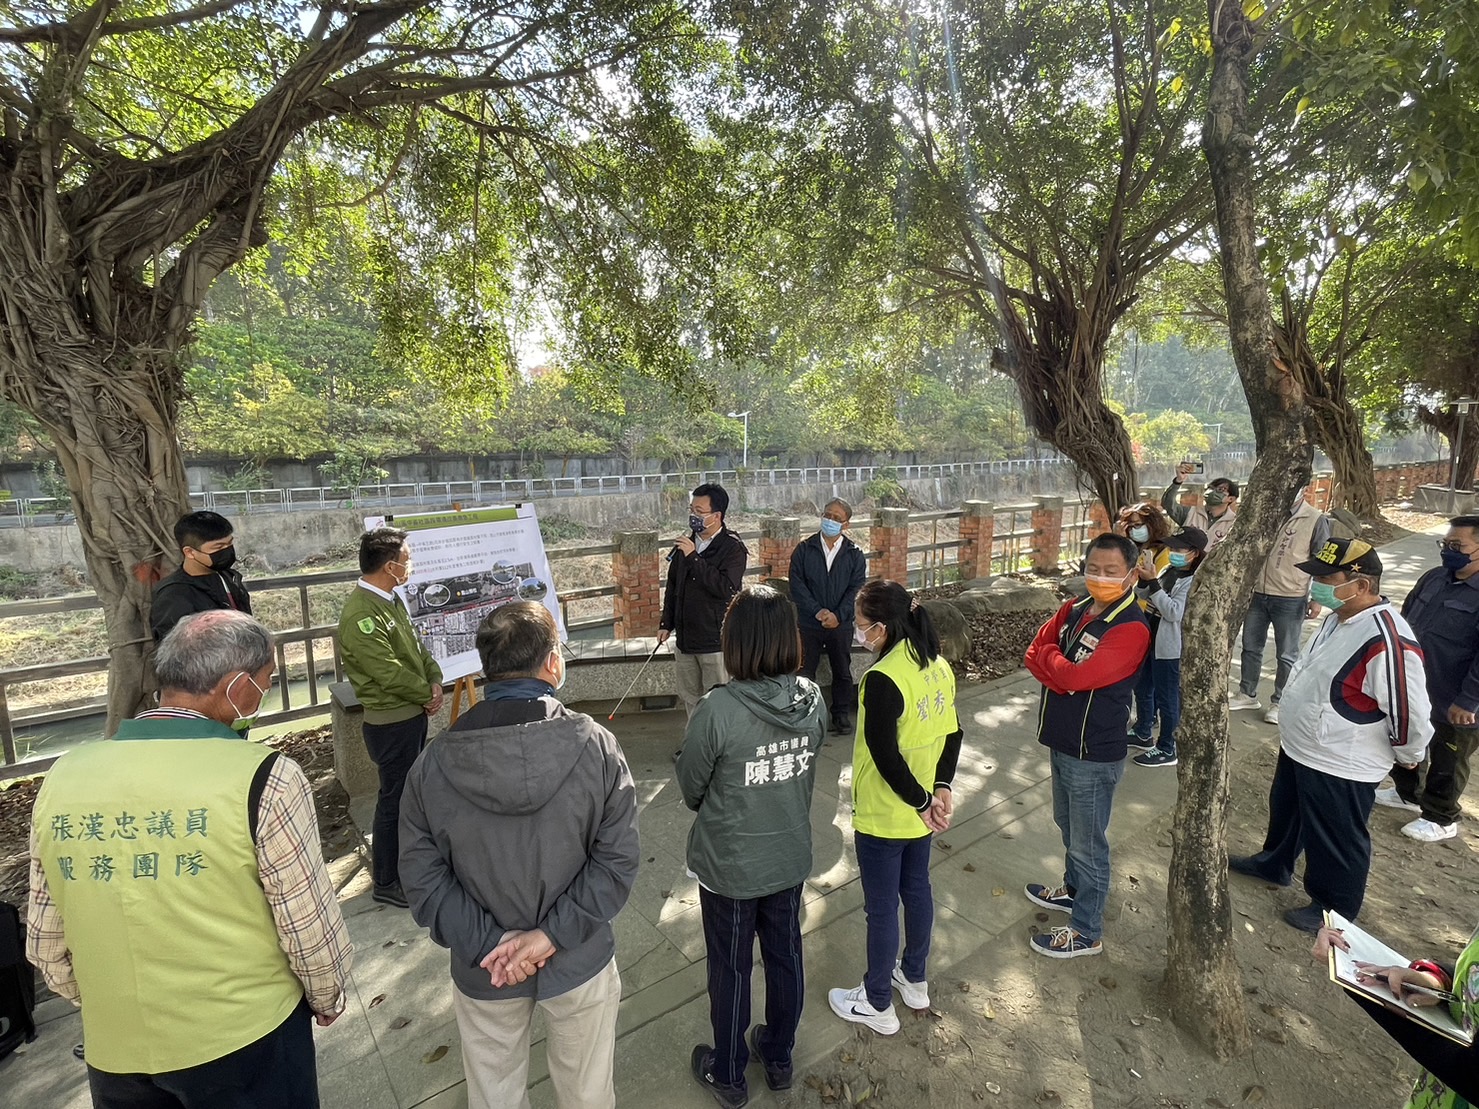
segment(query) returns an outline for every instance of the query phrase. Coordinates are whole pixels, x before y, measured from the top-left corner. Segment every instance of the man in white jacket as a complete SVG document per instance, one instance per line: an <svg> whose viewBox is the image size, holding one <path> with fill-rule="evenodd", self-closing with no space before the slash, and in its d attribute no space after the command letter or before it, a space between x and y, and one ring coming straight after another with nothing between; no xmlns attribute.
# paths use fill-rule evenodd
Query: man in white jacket
<svg viewBox="0 0 1479 1109"><path fill-rule="evenodd" d="M1286 922L1309 933L1319 930L1325 908L1355 920L1362 904L1372 854L1367 822L1377 786L1396 762L1407 767L1420 763L1433 733L1421 651L1409 626L1380 593L1381 562L1376 552L1363 539L1332 539L1297 568L1312 575L1311 600L1331 610L1293 667L1281 701L1280 751L1269 799L1269 825L1262 851L1252 856L1229 856L1229 869L1279 885L1290 885L1298 855L1306 854L1305 887L1311 904L1284 913Z"/></svg>

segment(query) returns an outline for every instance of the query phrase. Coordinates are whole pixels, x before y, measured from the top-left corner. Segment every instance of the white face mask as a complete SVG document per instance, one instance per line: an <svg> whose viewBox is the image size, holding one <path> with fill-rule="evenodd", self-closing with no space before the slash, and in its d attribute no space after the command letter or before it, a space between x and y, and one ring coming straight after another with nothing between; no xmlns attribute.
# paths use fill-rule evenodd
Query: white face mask
<svg viewBox="0 0 1479 1109"><path fill-rule="evenodd" d="M231 725L232 729L241 732L248 730L253 724L260 713L266 695L271 686L270 679L268 689L258 686L249 673L242 672L228 684L225 693L226 698L235 715L235 719ZM248 715L235 702L231 693L232 688L240 678L245 678L259 694L258 704Z"/></svg>
<svg viewBox="0 0 1479 1109"><path fill-rule="evenodd" d="M552 652L559 661L559 680L552 686L557 693L565 686L568 675L568 666L560 649L558 647Z"/></svg>
<svg viewBox="0 0 1479 1109"><path fill-rule="evenodd" d="M855 628L854 639L855 644L870 650L875 650L868 642L866 629L876 628L880 626L880 622L874 622L864 625L859 625Z"/></svg>

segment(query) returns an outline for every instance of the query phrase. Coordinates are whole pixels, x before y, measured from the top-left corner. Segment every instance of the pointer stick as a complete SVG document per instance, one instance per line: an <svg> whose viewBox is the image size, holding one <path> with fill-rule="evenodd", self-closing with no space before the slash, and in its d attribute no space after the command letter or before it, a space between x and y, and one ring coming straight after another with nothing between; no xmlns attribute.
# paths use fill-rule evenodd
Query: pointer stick
<svg viewBox="0 0 1479 1109"><path fill-rule="evenodd" d="M626 691L608 717L608 722L613 720L621 705L630 694L662 644L658 642L654 646Z"/></svg>

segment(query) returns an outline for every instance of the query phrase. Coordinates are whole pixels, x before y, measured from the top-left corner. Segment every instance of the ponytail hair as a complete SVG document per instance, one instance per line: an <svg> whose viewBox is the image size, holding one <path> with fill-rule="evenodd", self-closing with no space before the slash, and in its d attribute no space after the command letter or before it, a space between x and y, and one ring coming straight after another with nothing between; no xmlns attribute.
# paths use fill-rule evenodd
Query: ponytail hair
<svg viewBox="0 0 1479 1109"><path fill-rule="evenodd" d="M878 623L884 626L886 638L882 654L901 642L907 643L909 652L922 670L940 655L941 646L940 637L927 610L899 583L885 579L874 579L865 583L857 595L856 606L860 624Z"/></svg>

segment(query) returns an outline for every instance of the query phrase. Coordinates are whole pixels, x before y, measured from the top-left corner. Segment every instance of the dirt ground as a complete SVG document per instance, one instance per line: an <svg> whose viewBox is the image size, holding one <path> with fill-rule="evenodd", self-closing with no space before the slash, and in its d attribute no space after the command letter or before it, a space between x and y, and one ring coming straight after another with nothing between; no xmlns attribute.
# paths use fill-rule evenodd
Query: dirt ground
<svg viewBox="0 0 1479 1109"><path fill-rule="evenodd" d="M1310 957L1311 940L1282 922L1282 910L1306 902L1298 885L1286 891L1235 875L1230 880L1253 1049L1242 1057L1221 1065L1176 1027L1161 988L1167 931L1165 882L1170 860L1170 815L1141 837L1112 840L1114 879L1102 957L1056 962L1031 955L1025 947L1031 931L1059 923L1059 914L1037 913L1035 923L986 945L944 981L930 981L932 1008L923 1014L902 1010L903 1030L891 1039L863 1030L826 1066L799 1077L790 1106L965 1106L1223 1109L1260 1104L1279 1109L1394 1109L1402 1104L1417 1070ZM1398 834L1409 813L1378 807L1371 820L1376 857L1360 922L1404 952L1454 958L1479 918L1479 855L1471 833L1439 845L1421 845ZM1235 760L1229 828L1230 851L1256 851L1265 829L1267 791L1277 751L1272 736L1254 740L1252 728L1233 714ZM1479 806L1469 803L1465 818L1479 821Z"/></svg>

